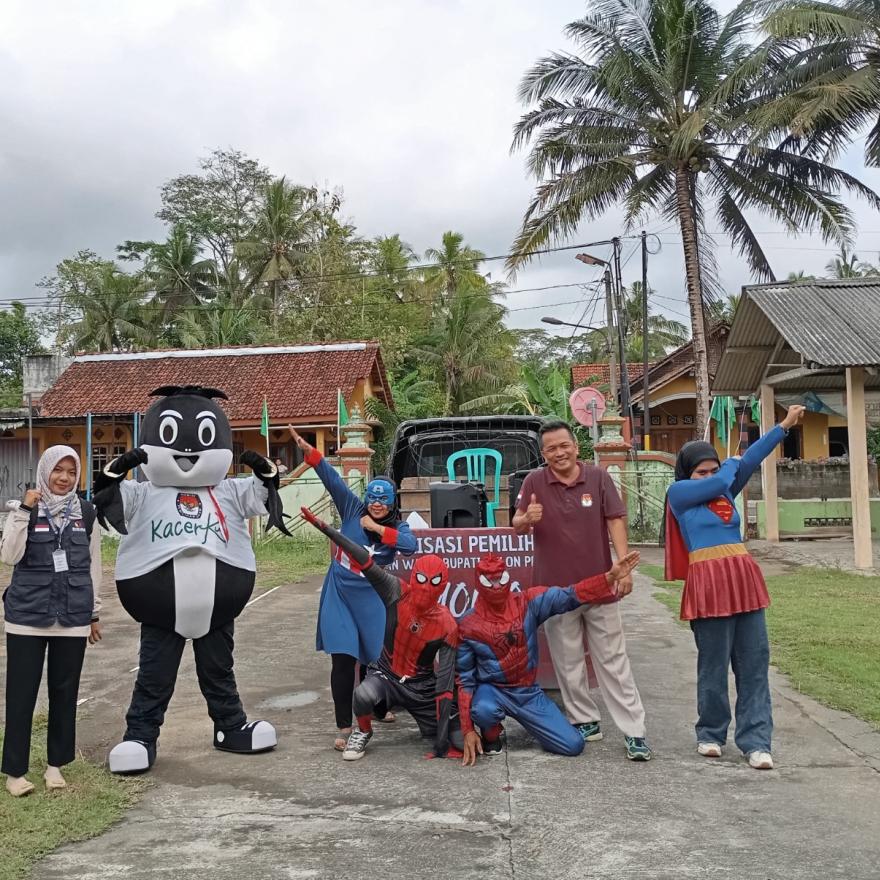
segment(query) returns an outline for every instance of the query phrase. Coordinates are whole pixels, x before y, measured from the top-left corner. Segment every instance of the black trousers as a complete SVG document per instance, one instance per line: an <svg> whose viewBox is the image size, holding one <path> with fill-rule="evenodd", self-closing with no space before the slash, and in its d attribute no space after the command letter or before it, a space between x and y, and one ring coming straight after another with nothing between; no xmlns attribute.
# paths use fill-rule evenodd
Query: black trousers
<svg viewBox="0 0 880 880"><path fill-rule="evenodd" d="M75 753L76 704L87 639L83 637L18 635L7 633L6 716L2 758L2 772L13 777L24 776L28 771L33 716L40 685L44 663L47 654L47 679L49 704L47 742L48 765L60 767L73 761Z"/></svg>
<svg viewBox="0 0 880 880"><path fill-rule="evenodd" d="M141 632L139 669L126 719L127 728L124 739L151 742L157 741L167 708L173 694L186 639L175 632L149 624L141 624ZM247 720L237 689L233 668L234 622L230 622L192 641L199 687L206 701L209 714L217 729L227 730L242 726Z"/></svg>
<svg viewBox="0 0 880 880"><path fill-rule="evenodd" d="M345 654L331 654L331 694L333 699L336 723L337 728L342 729L352 727L352 701L355 685L355 668L358 662L356 658ZM382 701L376 706L375 713L378 718L384 718L389 708ZM367 665L360 664L359 680L363 681L367 674Z"/></svg>

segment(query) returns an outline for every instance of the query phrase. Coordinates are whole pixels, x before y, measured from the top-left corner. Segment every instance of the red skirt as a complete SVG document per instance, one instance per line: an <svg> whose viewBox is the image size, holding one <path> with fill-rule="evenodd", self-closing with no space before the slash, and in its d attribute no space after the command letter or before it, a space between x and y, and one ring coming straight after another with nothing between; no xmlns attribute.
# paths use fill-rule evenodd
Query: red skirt
<svg viewBox="0 0 880 880"><path fill-rule="evenodd" d="M762 572L757 564L742 545L724 545L717 548L708 548L691 554L682 598L680 615L682 620L730 616L766 608L770 605L770 599Z"/></svg>

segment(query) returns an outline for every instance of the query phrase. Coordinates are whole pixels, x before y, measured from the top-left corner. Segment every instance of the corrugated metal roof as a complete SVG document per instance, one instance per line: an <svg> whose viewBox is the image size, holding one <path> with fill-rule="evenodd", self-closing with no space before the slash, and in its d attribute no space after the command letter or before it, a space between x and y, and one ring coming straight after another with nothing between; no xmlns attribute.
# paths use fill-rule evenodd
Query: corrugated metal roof
<svg viewBox="0 0 880 880"><path fill-rule="evenodd" d="M824 366L880 365L880 278L861 279L821 280L806 283L763 285L747 288L750 297L767 316L793 349L807 361Z"/></svg>
<svg viewBox="0 0 880 880"><path fill-rule="evenodd" d="M880 278L865 278L756 285L745 288L712 387L713 394L747 394L756 391L770 363L813 366L842 369L848 366L880 366ZM844 383L843 375L816 374L776 385L778 390L841 387ZM868 377L868 384L873 385L872 377Z"/></svg>

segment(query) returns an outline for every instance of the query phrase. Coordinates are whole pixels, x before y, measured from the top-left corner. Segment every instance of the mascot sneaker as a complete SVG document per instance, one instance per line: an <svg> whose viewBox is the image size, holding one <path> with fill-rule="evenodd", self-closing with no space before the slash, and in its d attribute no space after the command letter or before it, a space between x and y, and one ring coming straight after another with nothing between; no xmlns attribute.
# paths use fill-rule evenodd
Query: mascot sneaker
<svg viewBox="0 0 880 880"><path fill-rule="evenodd" d="M277 738L275 729L268 721L254 721L230 730L215 729L214 738L214 747L220 750L243 754L264 752L273 749L277 744Z"/></svg>
<svg viewBox="0 0 880 880"><path fill-rule="evenodd" d="M151 768L156 758L156 742L147 743L136 740L128 740L122 742L113 748L109 755L109 768L112 773L125 774L145 772Z"/></svg>

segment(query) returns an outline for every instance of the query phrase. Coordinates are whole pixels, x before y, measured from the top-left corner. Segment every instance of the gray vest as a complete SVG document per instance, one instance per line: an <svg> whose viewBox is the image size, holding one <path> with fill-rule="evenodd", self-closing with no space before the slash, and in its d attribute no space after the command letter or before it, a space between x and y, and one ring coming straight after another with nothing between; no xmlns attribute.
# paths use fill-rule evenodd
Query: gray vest
<svg viewBox="0 0 880 880"><path fill-rule="evenodd" d="M54 572L53 553L58 545L58 538L43 514L35 508L31 514L24 557L14 567L11 584L4 594L5 621L26 626L47 627L56 623L70 627L82 626L90 624L94 603L94 594L90 570L90 538L95 518L94 506L82 500L82 518L71 520L60 537L61 548L66 551L69 570L65 572Z"/></svg>

